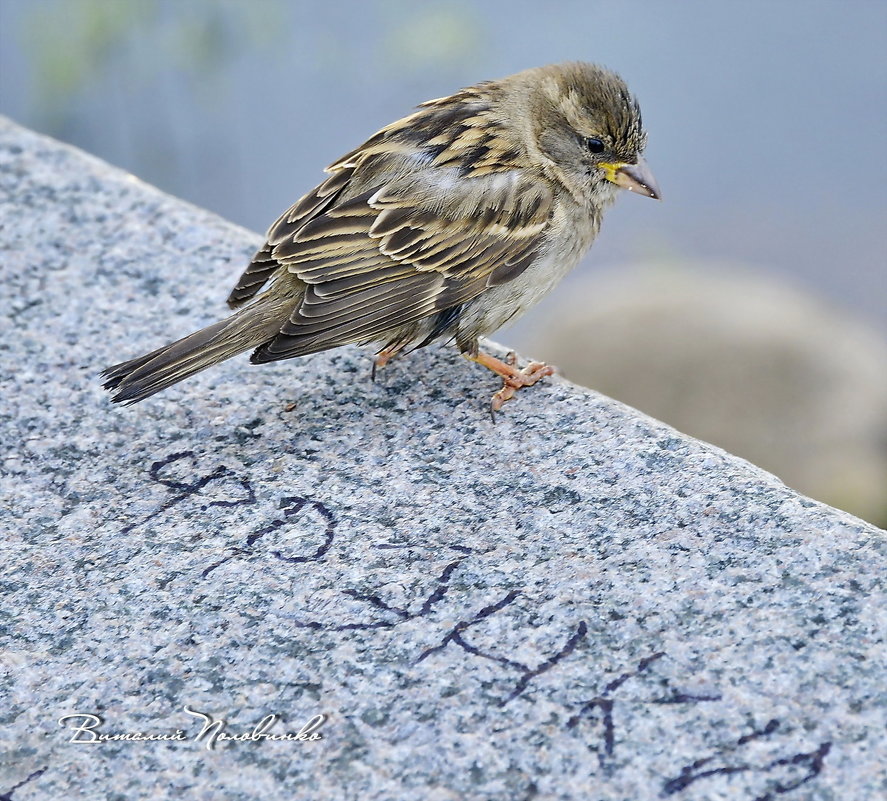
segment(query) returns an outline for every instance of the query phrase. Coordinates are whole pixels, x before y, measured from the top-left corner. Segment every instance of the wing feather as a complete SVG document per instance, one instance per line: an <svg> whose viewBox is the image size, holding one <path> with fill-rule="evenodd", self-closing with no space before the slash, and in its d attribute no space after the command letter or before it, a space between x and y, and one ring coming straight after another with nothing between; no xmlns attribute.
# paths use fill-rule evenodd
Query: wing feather
<svg viewBox="0 0 887 801"><path fill-rule="evenodd" d="M275 338L255 351L254 362L282 359L348 343L376 340L415 324L418 337L421 318L439 314L475 298L488 287L515 279L532 263L544 241L555 202L551 187L542 175L517 164L515 149L508 149L496 122L484 116L488 110L476 95L464 94L427 104L413 116L384 130L331 167L333 175L291 208L269 229L268 242L257 254L231 294L236 304L253 295L276 269L275 282L295 282L304 287L300 300Z"/></svg>
<svg viewBox="0 0 887 801"><path fill-rule="evenodd" d="M237 308L254 296L280 266L279 262L273 252L275 246L297 231L304 223L330 206L342 192L352 177L353 169L343 169L336 172L312 191L301 198L275 221L267 232L265 245L255 254L228 297L227 302L230 307Z"/></svg>

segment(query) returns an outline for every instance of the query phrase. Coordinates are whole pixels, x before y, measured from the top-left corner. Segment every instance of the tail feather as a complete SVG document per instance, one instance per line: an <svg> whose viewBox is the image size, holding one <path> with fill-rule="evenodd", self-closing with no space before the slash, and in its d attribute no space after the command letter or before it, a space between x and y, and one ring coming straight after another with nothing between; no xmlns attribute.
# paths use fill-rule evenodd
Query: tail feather
<svg viewBox="0 0 887 801"><path fill-rule="evenodd" d="M246 308L229 318L210 325L179 340L142 356L107 368L101 373L105 379L104 388L115 391L112 401L131 404L142 400L211 366L268 341L278 332L284 320L273 310L259 303Z"/></svg>

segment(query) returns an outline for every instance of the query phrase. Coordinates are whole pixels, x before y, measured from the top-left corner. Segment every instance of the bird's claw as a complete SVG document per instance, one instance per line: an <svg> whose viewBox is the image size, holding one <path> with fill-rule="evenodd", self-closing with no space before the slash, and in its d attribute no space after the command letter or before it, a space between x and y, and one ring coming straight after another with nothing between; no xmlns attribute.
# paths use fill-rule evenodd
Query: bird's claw
<svg viewBox="0 0 887 801"><path fill-rule="evenodd" d="M515 353L511 352L506 357L505 362L514 368L509 374L503 376L503 387L492 396L490 407L490 413L495 423L495 413L500 410L504 403L513 398L517 390L522 387L532 386L542 378L553 375L555 371L554 367L538 362L532 362L522 369L515 368L516 358Z"/></svg>

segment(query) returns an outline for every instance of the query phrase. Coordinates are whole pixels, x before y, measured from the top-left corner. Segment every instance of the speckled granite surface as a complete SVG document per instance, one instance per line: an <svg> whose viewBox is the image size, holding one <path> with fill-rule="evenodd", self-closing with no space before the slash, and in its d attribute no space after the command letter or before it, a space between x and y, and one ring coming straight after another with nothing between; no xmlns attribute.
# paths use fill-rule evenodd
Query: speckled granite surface
<svg viewBox="0 0 887 801"><path fill-rule="evenodd" d="M886 792L884 532L797 495L770 475L596 394L551 381L519 395L492 426L483 407L496 381L452 352L433 348L388 368L373 385L366 355L353 348L260 369L237 359L133 408L112 407L96 378L100 368L181 335L224 314L223 298L259 238L68 148L0 120L0 318L2 556L2 798L375 799L799 800L873 799ZM293 735L321 714L320 739L196 742L202 720L184 707L226 722L228 735L248 734L265 715L280 715L269 733ZM72 744L96 733L175 737L179 739ZM102 716L92 734L72 732L88 719L58 719L73 712Z"/></svg>

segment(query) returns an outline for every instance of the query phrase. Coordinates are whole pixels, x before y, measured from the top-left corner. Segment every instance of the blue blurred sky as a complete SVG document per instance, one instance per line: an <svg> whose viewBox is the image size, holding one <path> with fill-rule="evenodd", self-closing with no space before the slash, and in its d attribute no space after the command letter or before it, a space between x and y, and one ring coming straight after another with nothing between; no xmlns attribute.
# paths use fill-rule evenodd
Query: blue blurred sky
<svg viewBox="0 0 887 801"><path fill-rule="evenodd" d="M258 231L322 177L321 168L423 99L447 94L463 85L565 58L598 61L622 73L640 99L649 132L648 159L664 192L665 203L627 196L612 211L584 269L647 257L743 262L775 272L887 328L887 4L884 0L731 2L564 1L490 0L483 2L291 2L279 0L0 0L0 113L90 151L167 190Z"/></svg>

